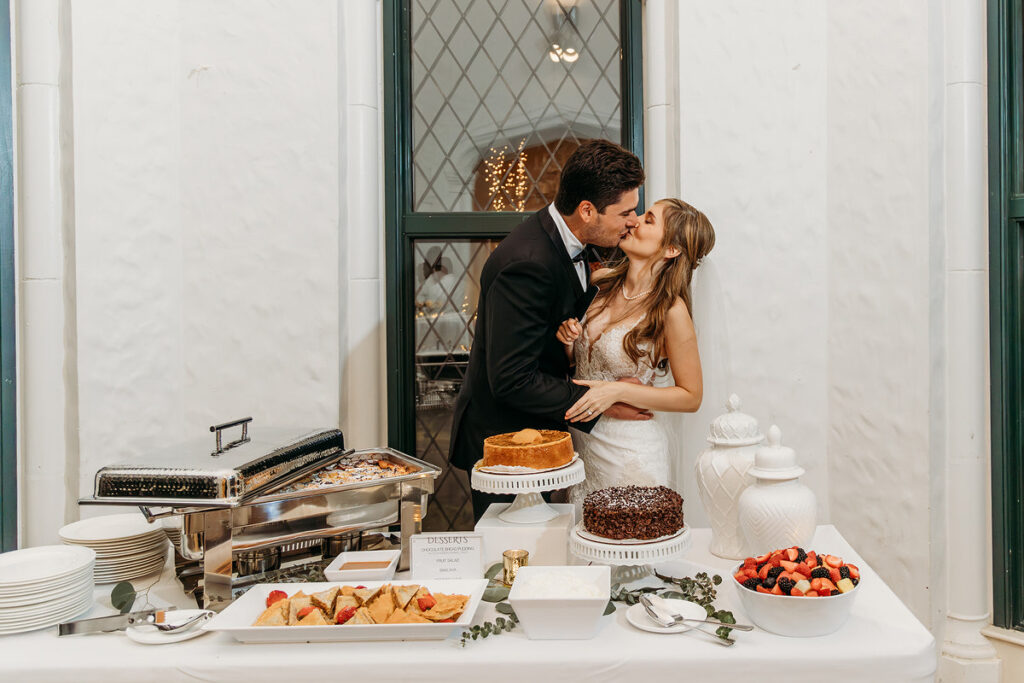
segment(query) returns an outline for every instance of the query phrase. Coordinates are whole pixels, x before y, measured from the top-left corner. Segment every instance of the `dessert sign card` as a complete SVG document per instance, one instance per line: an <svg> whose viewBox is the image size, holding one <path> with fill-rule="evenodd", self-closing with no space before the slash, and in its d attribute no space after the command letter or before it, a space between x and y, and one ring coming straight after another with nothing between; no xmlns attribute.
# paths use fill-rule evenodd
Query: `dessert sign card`
<svg viewBox="0 0 1024 683"><path fill-rule="evenodd" d="M410 537L410 562L411 578L416 580L439 579L480 579L483 574L483 534L474 532L419 533Z"/></svg>

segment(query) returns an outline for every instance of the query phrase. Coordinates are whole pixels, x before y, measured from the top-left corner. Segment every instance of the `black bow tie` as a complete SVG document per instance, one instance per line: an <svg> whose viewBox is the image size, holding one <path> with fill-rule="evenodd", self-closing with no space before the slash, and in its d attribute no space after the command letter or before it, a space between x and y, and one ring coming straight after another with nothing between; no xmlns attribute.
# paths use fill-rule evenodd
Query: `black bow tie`
<svg viewBox="0 0 1024 683"><path fill-rule="evenodd" d="M587 263L587 250L585 246L576 256L571 259L574 264L582 262Z"/></svg>

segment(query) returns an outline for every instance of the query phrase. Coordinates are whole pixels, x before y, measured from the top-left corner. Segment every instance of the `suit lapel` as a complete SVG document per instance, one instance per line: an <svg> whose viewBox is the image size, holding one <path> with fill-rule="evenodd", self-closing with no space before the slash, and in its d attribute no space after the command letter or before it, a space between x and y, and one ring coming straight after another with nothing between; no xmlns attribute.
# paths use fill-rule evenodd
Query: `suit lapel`
<svg viewBox="0 0 1024 683"><path fill-rule="evenodd" d="M542 227L549 236L558 255L559 261L566 271L572 284L575 298L579 299L585 292L580 282L579 276L571 259L556 225L547 207L537 213Z"/></svg>

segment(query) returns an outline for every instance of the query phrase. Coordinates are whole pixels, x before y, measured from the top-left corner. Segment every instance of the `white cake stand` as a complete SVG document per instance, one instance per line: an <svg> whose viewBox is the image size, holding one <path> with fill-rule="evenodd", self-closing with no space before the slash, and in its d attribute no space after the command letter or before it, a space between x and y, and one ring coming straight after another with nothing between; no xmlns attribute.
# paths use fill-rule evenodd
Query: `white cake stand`
<svg viewBox="0 0 1024 683"><path fill-rule="evenodd" d="M648 542L639 542L635 541L623 542L610 539L606 542L585 538L580 532L583 528L581 520L573 530L569 539L571 552L577 557L586 561L615 566L642 566L677 558L688 551L692 543L689 528L684 526L682 533L663 540L655 540Z"/></svg>
<svg viewBox="0 0 1024 683"><path fill-rule="evenodd" d="M540 494L547 491L562 489L583 482L585 478L585 471L582 459L578 458L567 466L559 469L537 473L521 474L494 474L480 471L474 467L471 474L471 487L484 493L499 494L515 494L516 498L508 508L498 515L502 521L517 524L534 524L548 521L558 516L559 512L548 504Z"/></svg>

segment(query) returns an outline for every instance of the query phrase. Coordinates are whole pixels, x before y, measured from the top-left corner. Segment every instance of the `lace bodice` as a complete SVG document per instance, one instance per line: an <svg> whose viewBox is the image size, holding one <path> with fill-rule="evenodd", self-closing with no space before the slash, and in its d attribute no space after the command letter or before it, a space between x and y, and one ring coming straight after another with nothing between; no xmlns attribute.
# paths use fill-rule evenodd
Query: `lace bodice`
<svg viewBox="0 0 1024 683"><path fill-rule="evenodd" d="M650 349L650 344L646 342L637 345L644 354L637 363L631 361L623 346L624 337L646 317L642 315L632 322L625 321L605 328L595 342L591 342L589 326L585 326L582 333L575 343L574 352L577 366L576 375L577 379L614 381L624 377L637 377L643 384L652 385L655 370L646 354Z"/></svg>

